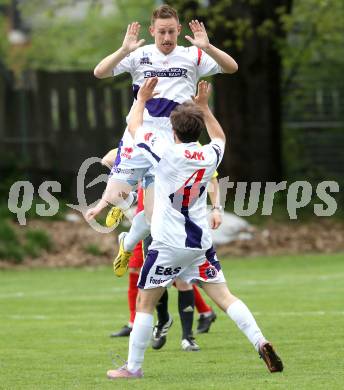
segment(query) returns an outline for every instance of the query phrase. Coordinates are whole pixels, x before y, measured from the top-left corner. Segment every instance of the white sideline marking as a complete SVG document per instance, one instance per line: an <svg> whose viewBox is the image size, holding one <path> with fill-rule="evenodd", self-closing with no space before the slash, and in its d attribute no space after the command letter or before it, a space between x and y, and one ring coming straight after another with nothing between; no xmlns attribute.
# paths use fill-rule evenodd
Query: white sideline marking
<svg viewBox="0 0 344 390"><path fill-rule="evenodd" d="M50 316L37 314L38 315L21 315L17 314L19 315L0 315L0 318L5 318L11 320L46 320L57 319L62 320L69 319L67 320L76 319L81 319L81 318L85 319L92 318L89 314L85 315L81 315L77 314L78 315L68 314L66 315L61 317L61 315L57 316L57 315ZM128 315L122 314L117 314L116 317L118 319L126 319ZM113 323L113 319L109 319L101 322L106 323L106 322Z"/></svg>
<svg viewBox="0 0 344 390"><path fill-rule="evenodd" d="M322 275L318 276L306 275L290 275L289 277L285 277L266 279L241 280L236 283L238 286L243 285L253 285L251 286L260 285L276 285L281 284L292 281L294 283L300 282L304 283L305 280L310 281L314 280L317 281L326 281L331 280L340 279L344 277L344 273L336 273L338 274ZM230 277L229 280L230 282Z"/></svg>
<svg viewBox="0 0 344 390"><path fill-rule="evenodd" d="M49 290L47 291L38 291L25 293L23 292L17 292L0 294L0 299L12 298L35 297L53 296L58 298L61 295L65 296L65 295L69 296L74 299L76 298L75 294L75 290L58 290L58 294L56 291ZM92 295L92 294L82 297L82 299L101 299L108 298L111 294L127 292L127 288L112 288L109 290L105 290L101 292L105 295Z"/></svg>
<svg viewBox="0 0 344 390"><path fill-rule="evenodd" d="M30 319L39 320L44 320L48 319L48 316L44 315L9 315L8 318L15 320L26 320Z"/></svg>
<svg viewBox="0 0 344 390"><path fill-rule="evenodd" d="M314 316L337 315L344 315L344 311L322 311L296 312L291 311L287 312L253 312L253 316L279 316L283 317L288 316ZM15 320L44 320L51 319L52 317L36 314L38 315L11 315L3 316L10 319ZM67 315L66 318L73 318L80 317L79 315ZM122 314L118 314L116 318L127 318ZM89 317L91 316L86 315L81 317Z"/></svg>
<svg viewBox="0 0 344 390"><path fill-rule="evenodd" d="M336 315L344 315L344 311L316 311L302 312L304 311L296 312L291 311L289 312L253 312L254 316L259 316L263 315L264 316L270 315L271 316L315 316Z"/></svg>
<svg viewBox="0 0 344 390"><path fill-rule="evenodd" d="M22 292L16 292L14 293L0 294L0 299L3 298L20 298L24 296L25 294Z"/></svg>

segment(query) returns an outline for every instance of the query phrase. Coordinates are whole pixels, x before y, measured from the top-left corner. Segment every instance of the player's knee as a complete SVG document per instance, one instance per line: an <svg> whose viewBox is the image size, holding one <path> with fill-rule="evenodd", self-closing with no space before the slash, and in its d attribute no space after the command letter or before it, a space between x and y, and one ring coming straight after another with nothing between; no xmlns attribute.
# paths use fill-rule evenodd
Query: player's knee
<svg viewBox="0 0 344 390"><path fill-rule="evenodd" d="M120 206L125 202L129 195L129 192L125 191L114 191L113 193L112 191L112 195L111 199L112 203L116 206Z"/></svg>
<svg viewBox="0 0 344 390"><path fill-rule="evenodd" d="M111 167L109 162L106 157L106 156L102 158L101 163L103 166L106 166L110 168Z"/></svg>
<svg viewBox="0 0 344 390"><path fill-rule="evenodd" d="M154 312L155 304L152 299L149 298L144 296L145 295L141 294L138 297L136 311L138 312L142 312L151 314Z"/></svg>
<svg viewBox="0 0 344 390"><path fill-rule="evenodd" d="M152 305L152 303L143 302L142 299L138 298L136 307L136 311L139 312L150 314L152 314L154 313L155 305Z"/></svg>
<svg viewBox="0 0 344 390"><path fill-rule="evenodd" d="M107 184L105 191L103 195L103 198L107 200L107 202L115 206L120 207L122 206L120 205L126 205L126 200L128 197L131 191L131 186L128 185L120 182L111 178L110 178Z"/></svg>
<svg viewBox="0 0 344 390"><path fill-rule="evenodd" d="M237 300L239 299L233 295L228 291L228 293L224 294L221 297L220 295L218 305L223 311L227 311L228 307Z"/></svg>

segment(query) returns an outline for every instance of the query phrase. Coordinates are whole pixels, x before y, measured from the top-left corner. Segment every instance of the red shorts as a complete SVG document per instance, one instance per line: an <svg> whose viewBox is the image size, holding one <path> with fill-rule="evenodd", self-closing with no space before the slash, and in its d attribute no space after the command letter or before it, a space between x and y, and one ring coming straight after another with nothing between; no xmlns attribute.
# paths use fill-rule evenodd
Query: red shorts
<svg viewBox="0 0 344 390"><path fill-rule="evenodd" d="M140 241L135 247L133 251L133 253L129 260L129 263L128 267L131 268L141 268L143 264L143 259L144 261L143 254L142 241ZM136 210L136 214L144 209L143 201L144 197L144 193L143 189L139 186L138 195L138 202Z"/></svg>

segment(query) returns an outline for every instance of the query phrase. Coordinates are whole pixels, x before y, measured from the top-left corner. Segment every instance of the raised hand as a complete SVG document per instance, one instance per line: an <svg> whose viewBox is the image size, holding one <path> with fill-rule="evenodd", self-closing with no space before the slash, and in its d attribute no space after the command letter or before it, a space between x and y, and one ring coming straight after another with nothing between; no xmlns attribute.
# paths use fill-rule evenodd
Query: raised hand
<svg viewBox="0 0 344 390"><path fill-rule="evenodd" d="M191 30L194 36L194 38L191 37L187 35L185 37L191 44L198 47L199 48L203 49L207 49L210 45L208 36L204 25L203 22L199 22L198 20L192 20L189 24Z"/></svg>
<svg viewBox="0 0 344 390"><path fill-rule="evenodd" d="M194 98L192 95L192 100L198 105L202 107L206 107L208 106L208 102L211 92L211 84L204 80L202 80L198 83L198 87L197 94Z"/></svg>
<svg viewBox="0 0 344 390"><path fill-rule="evenodd" d="M145 41L144 39L138 40L140 30L141 26L138 22L134 22L130 24L129 24L127 28L127 31L122 44L122 48L127 52L130 53L135 50L142 45Z"/></svg>
<svg viewBox="0 0 344 390"><path fill-rule="evenodd" d="M144 82L142 86L140 88L137 97L137 99L145 102L160 93L154 90L158 82L158 77L153 77L151 78L147 78Z"/></svg>

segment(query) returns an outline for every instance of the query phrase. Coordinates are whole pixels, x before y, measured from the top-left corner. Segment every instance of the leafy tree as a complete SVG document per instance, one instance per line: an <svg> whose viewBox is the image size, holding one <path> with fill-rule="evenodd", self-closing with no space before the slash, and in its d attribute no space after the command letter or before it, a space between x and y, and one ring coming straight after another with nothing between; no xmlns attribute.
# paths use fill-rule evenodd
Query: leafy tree
<svg viewBox="0 0 344 390"><path fill-rule="evenodd" d="M249 180L279 179L283 174L281 153L282 135L282 102L292 103L297 112L304 115L313 115L309 110L309 96L300 97L312 88L315 89L322 85L326 88L335 87L334 94L340 88L344 58L344 4L342 0L283 0L279 1L249 0L245 1L237 0L179 1L169 2L177 8L185 21L197 17L205 21L212 43L232 54L239 64L239 72L232 76L216 76L214 80L215 88L215 110L231 139L231 147L224 159L224 171L234 179Z"/></svg>
<svg viewBox="0 0 344 390"><path fill-rule="evenodd" d="M197 17L205 21L211 40L216 46L229 52L237 61L239 65L239 71L234 75L218 75L214 77L215 95L215 111L228 135L230 147L225 155L222 166L223 173L228 174L235 180L262 180L279 179L282 173L281 158L281 89L282 67L277 38L284 39L286 34L283 28L283 16L291 12L292 0L252 0L248 1L234 0L209 0L208 2L192 1L174 1L184 19L188 20Z"/></svg>
<svg viewBox="0 0 344 390"><path fill-rule="evenodd" d="M342 69L344 62L344 2L340 0L295 0L292 14L284 15L282 19L284 25L284 29L289 32L287 40L280 45L283 61L283 65L285 70L283 87L286 91L295 79L308 73L312 73L313 77L321 78L326 77L330 74L338 80L341 79Z"/></svg>
<svg viewBox="0 0 344 390"><path fill-rule="evenodd" d="M292 177L307 177L308 179L319 180L340 175L342 162L339 146L343 138L344 127L339 124L344 122L343 98L344 94L344 81L342 75L344 64L344 3L340 0L295 0L292 14L283 16L284 28L289 31L288 38L281 47L284 70L284 76L282 86L284 102L284 113L285 125L283 131L283 158L286 173ZM308 127L306 131L300 127L295 127L296 122ZM293 127L286 126L289 122L295 122ZM317 129L312 128L312 123L317 125Z"/></svg>
<svg viewBox="0 0 344 390"><path fill-rule="evenodd" d="M75 0L57 0L50 2L43 0L31 0L20 5L20 10L23 18L29 26L32 26L30 36L31 44L28 51L25 55L27 60L26 67L51 70L62 69L82 69L87 70L92 69L97 62L107 54L117 49L121 44L128 23L134 20L142 20L142 34L145 39L148 35L147 27L149 23L151 10L154 6L154 0L142 0L139 5L137 0L115 0L111 3L107 2L108 8L104 7L103 1L96 1L82 2ZM80 6L80 2L87 6L83 10Z"/></svg>
<svg viewBox="0 0 344 390"><path fill-rule="evenodd" d="M2 12L1 11L4 11L8 5L8 0L0 0L0 30L2 36L6 36L6 19L4 13ZM3 58L5 57L7 52L8 52L9 44L7 39L0 39L0 62L1 64Z"/></svg>
<svg viewBox="0 0 344 390"><path fill-rule="evenodd" d="M186 22L196 17L204 21L211 40L215 45L230 52L239 64L239 72L234 75L219 75L214 78L215 94L214 102L216 114L228 133L231 146L225 156L222 173L229 174L234 180L277 180L282 176L281 139L281 101L287 95L291 101L304 85L298 81L311 76L328 82L329 73L340 81L344 58L344 4L341 0L175 0L169 3L178 10L187 31ZM31 47L25 54L26 66L43 69L92 69L99 59L117 48L121 43L126 26L130 21L139 20L142 24L142 35L150 43L147 30L151 12L157 2L153 0L113 0L114 11L105 14L101 1L90 0L88 8L83 18L71 18L66 10L75 10L80 2L76 0L32 0L22 2L21 9L24 18L34 26L31 32ZM12 63L18 62L12 57Z"/></svg>

